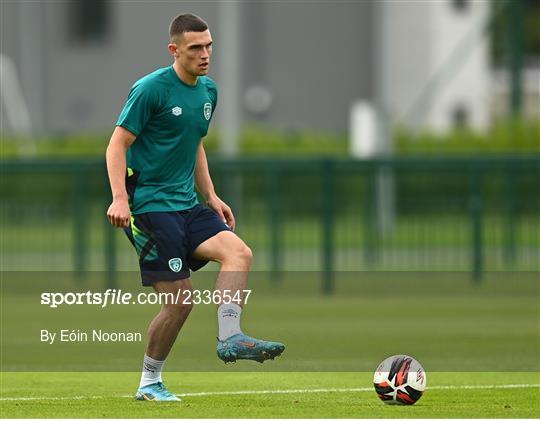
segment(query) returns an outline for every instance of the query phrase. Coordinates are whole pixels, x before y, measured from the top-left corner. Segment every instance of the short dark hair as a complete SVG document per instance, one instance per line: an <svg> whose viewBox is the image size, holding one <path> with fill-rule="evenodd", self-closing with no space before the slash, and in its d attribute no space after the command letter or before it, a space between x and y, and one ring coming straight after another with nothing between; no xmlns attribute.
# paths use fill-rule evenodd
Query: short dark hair
<svg viewBox="0 0 540 421"><path fill-rule="evenodd" d="M204 20L197 16L193 14L182 14L175 17L172 21L169 28L169 32L171 41L175 38L182 35L185 32L203 32L208 29L208 25Z"/></svg>

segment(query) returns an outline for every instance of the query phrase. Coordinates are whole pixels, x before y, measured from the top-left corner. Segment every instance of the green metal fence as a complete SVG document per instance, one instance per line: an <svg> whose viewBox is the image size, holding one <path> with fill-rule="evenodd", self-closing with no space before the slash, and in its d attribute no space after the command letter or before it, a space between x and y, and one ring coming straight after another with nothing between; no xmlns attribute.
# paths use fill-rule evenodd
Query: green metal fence
<svg viewBox="0 0 540 421"><path fill-rule="evenodd" d="M470 271L474 280L479 280L485 270L540 270L540 156L535 156L472 158L401 158L360 161L348 159L215 159L210 162L211 172L218 192L234 209L238 222L237 232L255 252L254 269L268 272L270 277L278 278L281 271L307 270L320 272L324 292L333 289L333 274L337 271L392 270L414 271L433 270ZM24 161L18 160L1 162L2 222L2 270L59 270L80 272L106 270L111 283L117 270L137 270L136 255L121 231L110 227L105 215L110 199L104 161Z"/></svg>

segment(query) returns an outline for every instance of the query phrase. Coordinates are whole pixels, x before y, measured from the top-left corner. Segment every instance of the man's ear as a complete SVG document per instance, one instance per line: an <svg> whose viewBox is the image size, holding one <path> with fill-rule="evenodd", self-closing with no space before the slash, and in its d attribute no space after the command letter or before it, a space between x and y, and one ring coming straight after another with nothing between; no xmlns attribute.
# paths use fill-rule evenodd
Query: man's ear
<svg viewBox="0 0 540 421"><path fill-rule="evenodd" d="M168 45L168 50L171 55L175 57L178 57L178 48L176 44L172 43L171 43L169 44Z"/></svg>

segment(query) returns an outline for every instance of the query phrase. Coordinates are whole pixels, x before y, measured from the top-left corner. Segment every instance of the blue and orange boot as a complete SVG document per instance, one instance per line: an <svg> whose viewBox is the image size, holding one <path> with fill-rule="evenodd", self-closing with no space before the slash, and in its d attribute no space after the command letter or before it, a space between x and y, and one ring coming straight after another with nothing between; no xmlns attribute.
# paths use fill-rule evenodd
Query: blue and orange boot
<svg viewBox="0 0 540 421"><path fill-rule="evenodd" d="M286 346L281 343L261 340L250 337L242 333L240 333L223 340L218 339L217 350L217 354L220 359L225 362L234 362L241 359L257 361L261 363L269 359L273 359L282 354Z"/></svg>

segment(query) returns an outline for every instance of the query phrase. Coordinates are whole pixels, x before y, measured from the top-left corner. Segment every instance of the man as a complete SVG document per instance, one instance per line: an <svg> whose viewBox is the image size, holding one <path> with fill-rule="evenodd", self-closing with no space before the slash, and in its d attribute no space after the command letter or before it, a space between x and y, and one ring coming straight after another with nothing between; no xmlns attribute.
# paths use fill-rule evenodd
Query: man
<svg viewBox="0 0 540 421"><path fill-rule="evenodd" d="M263 341L246 336L240 329L240 317L244 301L243 296L252 259L251 251L235 233L235 219L230 207L217 196L210 176L202 140L206 135L217 101L217 86L207 75L212 51L212 38L206 22L194 15L184 14L176 17L171 23L168 50L174 59L173 65L158 70L142 78L133 85L106 150L107 166L113 199L106 215L113 226L124 228L138 254L143 285L152 287L157 293L170 293L182 297L193 290L189 271L200 269L210 260L221 264L215 288L243 298L238 303L223 301L217 311L219 334L217 348L218 357L227 363L246 358L262 362L280 355L285 347L280 343ZM140 384L135 398L139 400L175 401L180 400L164 387L161 375L163 364L192 308L192 303L165 303L148 327L148 341ZM207 207L198 204L195 187L204 199Z"/></svg>

